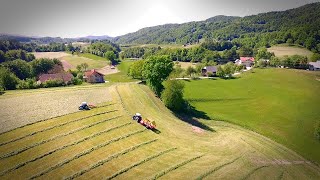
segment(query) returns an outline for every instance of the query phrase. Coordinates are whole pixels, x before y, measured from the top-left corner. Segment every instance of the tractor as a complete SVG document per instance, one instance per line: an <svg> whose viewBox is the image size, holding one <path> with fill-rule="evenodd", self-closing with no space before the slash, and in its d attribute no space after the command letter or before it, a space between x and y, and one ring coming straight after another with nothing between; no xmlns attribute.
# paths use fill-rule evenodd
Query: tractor
<svg viewBox="0 0 320 180"><path fill-rule="evenodd" d="M82 102L80 106L79 105L79 110L89 110L96 107L96 106L92 104L88 104L87 102Z"/></svg>
<svg viewBox="0 0 320 180"><path fill-rule="evenodd" d="M135 113L137 114L133 115L132 119L136 121L140 124L144 126L148 129L154 129L156 128L156 124L155 121L153 121L151 122L150 120L146 119L142 119L142 115L139 113Z"/></svg>

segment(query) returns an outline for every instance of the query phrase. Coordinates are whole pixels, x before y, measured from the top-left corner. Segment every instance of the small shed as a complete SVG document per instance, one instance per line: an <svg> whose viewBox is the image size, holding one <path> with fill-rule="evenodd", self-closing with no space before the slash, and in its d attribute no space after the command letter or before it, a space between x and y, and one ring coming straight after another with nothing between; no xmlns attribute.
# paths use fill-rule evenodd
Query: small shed
<svg viewBox="0 0 320 180"><path fill-rule="evenodd" d="M309 70L316 71L320 71L320 60L319 60L315 62L309 62Z"/></svg>
<svg viewBox="0 0 320 180"><path fill-rule="evenodd" d="M206 67L202 68L202 75L204 76L208 76L208 73L212 73L213 76L216 76L217 70L217 66L204 66Z"/></svg>
<svg viewBox="0 0 320 180"><path fill-rule="evenodd" d="M84 74L83 78L85 82L92 83L103 83L105 82L104 77L104 75L96 70L95 69L91 69L93 70L86 71Z"/></svg>

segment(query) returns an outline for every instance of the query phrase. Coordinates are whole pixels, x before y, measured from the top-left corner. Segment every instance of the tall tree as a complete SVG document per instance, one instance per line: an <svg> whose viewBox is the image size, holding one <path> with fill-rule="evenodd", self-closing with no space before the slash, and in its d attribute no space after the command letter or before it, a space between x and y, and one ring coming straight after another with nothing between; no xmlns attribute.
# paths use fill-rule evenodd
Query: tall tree
<svg viewBox="0 0 320 180"><path fill-rule="evenodd" d="M169 56L162 55L160 56L150 56L145 62L143 66L143 71L142 75L146 78L147 83L154 92L155 92L159 97L163 88L162 82L167 78L172 71L173 69L173 63L170 59Z"/></svg>

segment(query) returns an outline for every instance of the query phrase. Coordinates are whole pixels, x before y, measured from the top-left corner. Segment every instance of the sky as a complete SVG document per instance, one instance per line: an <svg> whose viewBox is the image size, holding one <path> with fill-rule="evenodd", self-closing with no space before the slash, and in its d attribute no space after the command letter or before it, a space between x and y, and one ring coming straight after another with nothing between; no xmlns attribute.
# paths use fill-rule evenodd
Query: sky
<svg viewBox="0 0 320 180"><path fill-rule="evenodd" d="M313 2L320 2L320 0L0 0L0 33L15 34L29 36L44 36L69 38L80 37L91 35L108 35L113 37L137 31L142 28L169 23L180 23L204 20L217 15L242 16L252 15L265 12L274 11L280 11L295 8Z"/></svg>

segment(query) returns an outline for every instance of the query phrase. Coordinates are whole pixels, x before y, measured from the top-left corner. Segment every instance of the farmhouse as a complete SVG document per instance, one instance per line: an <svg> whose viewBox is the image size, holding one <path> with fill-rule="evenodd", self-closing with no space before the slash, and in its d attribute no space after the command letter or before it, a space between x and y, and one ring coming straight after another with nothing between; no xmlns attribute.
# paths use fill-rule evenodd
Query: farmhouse
<svg viewBox="0 0 320 180"><path fill-rule="evenodd" d="M237 59L235 62L235 64L240 65L244 65L248 70L251 69L252 65L253 66L255 58L254 60L254 57L240 57L240 59Z"/></svg>
<svg viewBox="0 0 320 180"><path fill-rule="evenodd" d="M309 70L315 71L319 71L320 69L320 60L319 60L315 62L309 62Z"/></svg>
<svg viewBox="0 0 320 180"><path fill-rule="evenodd" d="M206 67L202 68L202 75L204 76L208 76L208 72L210 74L211 72L213 76L216 76L217 70L217 66L204 66Z"/></svg>
<svg viewBox="0 0 320 180"><path fill-rule="evenodd" d="M62 72L64 73L47 74L43 74L38 77L38 83L43 83L49 80L60 80L64 82L66 84L67 84L71 83L73 76L72 74L67 72Z"/></svg>
<svg viewBox="0 0 320 180"><path fill-rule="evenodd" d="M94 69L87 71L84 73L83 80L84 78L85 82L92 83L102 83L106 82L104 80L104 75L96 70Z"/></svg>

